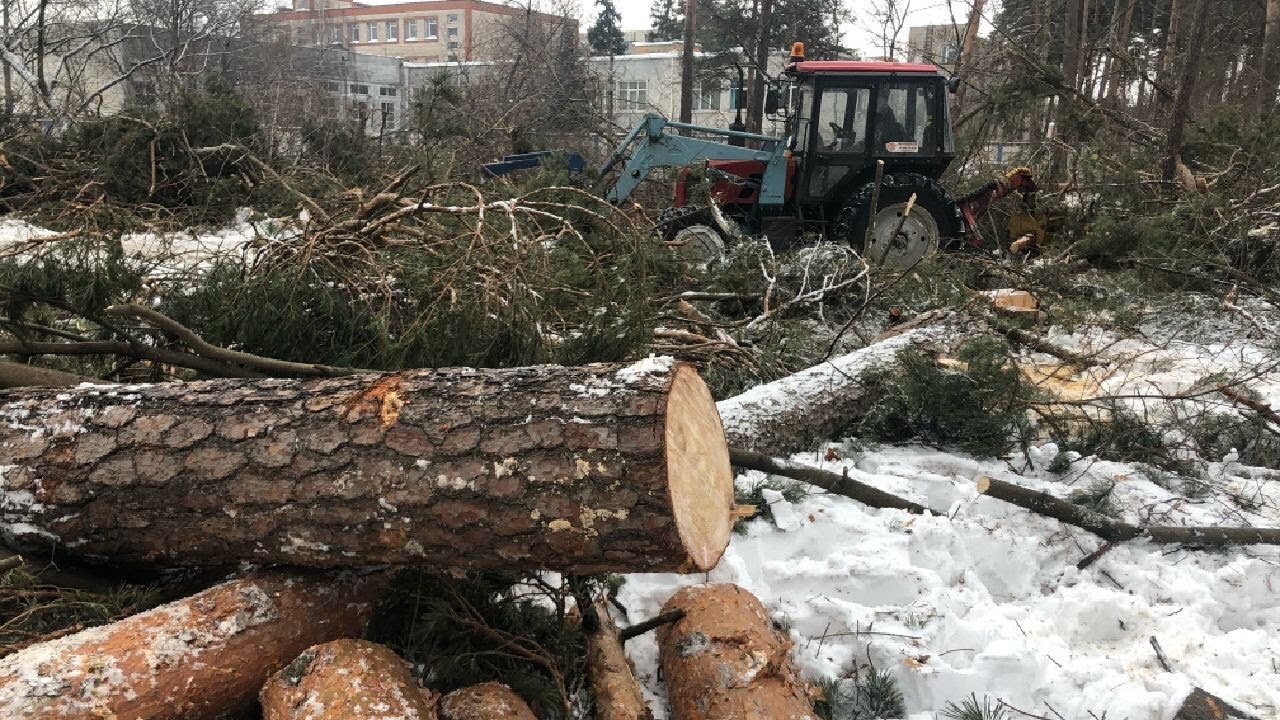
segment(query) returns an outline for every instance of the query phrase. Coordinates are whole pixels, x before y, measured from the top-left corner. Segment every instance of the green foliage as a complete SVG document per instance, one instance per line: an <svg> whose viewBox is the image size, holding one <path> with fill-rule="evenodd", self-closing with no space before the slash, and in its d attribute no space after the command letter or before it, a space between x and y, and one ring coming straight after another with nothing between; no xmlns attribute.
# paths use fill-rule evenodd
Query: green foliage
<svg viewBox="0 0 1280 720"><path fill-rule="evenodd" d="M823 697L814 703L814 713L824 720L878 720L904 717L906 710L903 696L893 676L887 672L872 668L865 675L856 678L824 679L818 682Z"/></svg>
<svg viewBox="0 0 1280 720"><path fill-rule="evenodd" d="M896 369L875 374L870 378L877 390L869 395L877 399L859 425L859 434L884 442L922 441L926 443L956 447L979 456L999 456L1009 451L1029 430L1026 412L1035 393L1008 357L1008 347L1002 340L984 337L967 341L955 353L963 368L952 368L939 365L933 358L912 350L899 353Z"/></svg>
<svg viewBox="0 0 1280 720"><path fill-rule="evenodd" d="M942 715L949 720L1005 720L1010 717L1004 705L997 700L993 705L990 697L984 696L980 703L975 694L971 694L959 704L949 701L942 711Z"/></svg>
<svg viewBox="0 0 1280 720"><path fill-rule="evenodd" d="M1104 412L1069 418L1045 417L1051 436L1062 452L1075 451L1084 456L1095 455L1112 461L1145 463L1171 469L1175 461L1159 428L1118 403L1114 403Z"/></svg>
<svg viewBox="0 0 1280 720"><path fill-rule="evenodd" d="M773 520L771 505L764 497L764 490L772 490L780 492L786 502L797 503L809 495L809 486L801 482L775 476L766 476L764 479L752 482L748 485L737 487L735 491L735 503L740 506L754 506L758 510L752 518L741 518L735 521L733 531L740 534L745 533L747 523L755 519L762 519L769 522Z"/></svg>
<svg viewBox="0 0 1280 720"><path fill-rule="evenodd" d="M1069 500L1075 504L1097 513L1108 516L1115 516L1118 512L1114 502L1114 490L1116 486L1116 482L1109 480L1097 480L1084 489L1075 491L1069 496Z"/></svg>
<svg viewBox="0 0 1280 720"><path fill-rule="evenodd" d="M577 703L585 681L585 636L580 623L567 621L572 594L567 588L557 588L536 582L524 585L519 575L503 572L471 572L462 577L440 577L419 569L400 573L366 633L370 639L390 646L417 669L425 686L443 692L486 681L500 681L540 709L543 718L564 718L568 707ZM596 579L581 579L580 586L587 588L599 585Z"/></svg>
<svg viewBox="0 0 1280 720"><path fill-rule="evenodd" d="M376 140L367 136L362 127L353 122L320 119L303 125L301 134L304 154L308 161L345 184L357 186L372 184L378 170L380 153Z"/></svg>
<svg viewBox="0 0 1280 720"><path fill-rule="evenodd" d="M1238 460L1241 464L1271 468L1280 468L1280 440L1271 429L1267 421L1253 412L1243 415L1209 412L1196 418L1190 427L1191 437L1201 456L1209 460L1219 460L1234 448L1239 455Z"/></svg>
<svg viewBox="0 0 1280 720"><path fill-rule="evenodd" d="M59 588L57 576L47 577L25 565L4 572L0 577L0 652L6 654L49 634L62 632L67 628L96 626L106 624L153 607L161 600L155 586L123 583L99 590Z"/></svg>
<svg viewBox="0 0 1280 720"><path fill-rule="evenodd" d="M612 0L596 0L598 11L596 21L587 33L587 39L591 47L595 52L606 55L615 55L624 54L627 50L627 43L620 26L621 19Z"/></svg>

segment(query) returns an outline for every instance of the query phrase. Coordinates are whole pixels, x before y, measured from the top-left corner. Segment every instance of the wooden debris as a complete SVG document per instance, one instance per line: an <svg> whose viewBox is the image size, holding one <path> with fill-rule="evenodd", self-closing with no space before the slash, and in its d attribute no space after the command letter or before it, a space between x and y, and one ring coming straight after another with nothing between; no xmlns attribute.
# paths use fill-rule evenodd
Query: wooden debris
<svg viewBox="0 0 1280 720"><path fill-rule="evenodd" d="M17 719L210 720L239 712L252 704L267 677L315 643L358 634L386 582L385 574L354 574L261 572L221 584L189 597L113 623L35 645L0 660L0 717Z"/></svg>
<svg viewBox="0 0 1280 720"><path fill-rule="evenodd" d="M791 642L773 628L760 601L736 584L688 586L678 591L663 607L664 613L678 608L686 612L684 619L658 629L661 665L668 687L673 720L815 720L806 688L790 658Z"/></svg>
<svg viewBox="0 0 1280 720"><path fill-rule="evenodd" d="M693 367L651 358L632 365L548 366L494 370L446 369L306 380L236 380L10 391L0 395L0 408L19 421L0 425L0 476L11 498L0 515L0 530L21 545L121 563L223 565L244 561L327 567L388 563L558 569L578 573L709 570L728 544L734 499L728 452L714 401Z"/></svg>
<svg viewBox="0 0 1280 720"><path fill-rule="evenodd" d="M536 716L525 702L507 686L496 682L489 682L456 690L443 696L439 703L439 720L537 720Z"/></svg>
<svg viewBox="0 0 1280 720"><path fill-rule="evenodd" d="M1256 716L1244 712L1232 706L1224 700L1197 687L1189 695L1177 713L1173 716L1172 720L1259 720Z"/></svg>
<svg viewBox="0 0 1280 720"><path fill-rule="evenodd" d="M437 717L433 695L418 686L405 662L388 647L364 640L344 639L310 647L270 678L262 688L260 696L264 720L383 720L390 717L399 720L433 720Z"/></svg>
<svg viewBox="0 0 1280 720"><path fill-rule="evenodd" d="M924 513L928 508L845 476L757 453L733 448L729 451L732 464L737 467L756 470L770 474L781 475L813 485L860 502L870 507L902 509L914 513Z"/></svg>

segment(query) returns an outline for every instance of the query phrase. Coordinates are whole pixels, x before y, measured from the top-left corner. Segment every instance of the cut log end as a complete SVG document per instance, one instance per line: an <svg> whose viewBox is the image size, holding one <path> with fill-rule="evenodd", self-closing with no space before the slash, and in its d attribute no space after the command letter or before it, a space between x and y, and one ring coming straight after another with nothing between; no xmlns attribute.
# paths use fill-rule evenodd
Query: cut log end
<svg viewBox="0 0 1280 720"><path fill-rule="evenodd" d="M728 544L733 521L734 488L728 448L718 411L709 390L692 366L682 366L677 369L667 401L664 437L670 495L679 537L688 552L691 563L697 571L707 571L715 566Z"/></svg>
<svg viewBox="0 0 1280 720"><path fill-rule="evenodd" d="M489 682L452 691L441 698L439 705L439 720L536 720L536 716L522 698L505 685L495 682Z"/></svg>
<svg viewBox="0 0 1280 720"><path fill-rule="evenodd" d="M391 649L368 641L343 639L311 647L277 673L263 687L260 695L264 720L383 720L388 717L403 720L436 720L434 699L429 692L418 687L405 663Z"/></svg>

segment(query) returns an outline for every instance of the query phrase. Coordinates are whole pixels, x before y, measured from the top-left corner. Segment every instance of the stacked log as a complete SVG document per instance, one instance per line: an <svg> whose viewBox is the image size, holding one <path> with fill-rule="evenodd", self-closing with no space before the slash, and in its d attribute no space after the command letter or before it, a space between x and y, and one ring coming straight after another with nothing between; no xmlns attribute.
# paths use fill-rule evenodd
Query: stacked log
<svg viewBox="0 0 1280 720"><path fill-rule="evenodd" d="M18 720L74 719L93 720L210 720L240 711L251 705L267 677L315 643L358 634L386 583L385 575L262 572L226 582L192 596L113 623L26 648L0 660L0 717Z"/></svg>
<svg viewBox="0 0 1280 720"><path fill-rule="evenodd" d="M132 386L82 386L56 390L25 389L0 392L0 407L11 421L0 427L0 487L5 492L0 529L11 542L45 551L55 548L121 564L214 565L243 561L324 567L386 563L559 570L580 574L622 571L704 571L714 566L729 541L734 494L728 451L715 404L693 367L653 358L632 365L548 366L497 370L441 369L306 380L224 380Z"/></svg>
<svg viewBox="0 0 1280 720"><path fill-rule="evenodd" d="M682 587L663 607L663 613L678 609L685 611L683 619L657 630L661 665L666 680L673 720L815 720L805 684L790 659L791 641L773 628L760 601L743 588L730 584Z"/></svg>
<svg viewBox="0 0 1280 720"><path fill-rule="evenodd" d="M260 693L264 720L383 720L390 717L399 720L435 720L437 716L433 695L417 685L404 661L387 647L369 641L345 639L311 647L270 678Z"/></svg>
<svg viewBox="0 0 1280 720"><path fill-rule="evenodd" d="M441 698L439 704L439 720L537 720L536 716L525 702L507 686L496 682L488 682L452 691Z"/></svg>
<svg viewBox="0 0 1280 720"><path fill-rule="evenodd" d="M588 630L586 666L596 707L595 720L653 720L653 716L644 701L642 692L626 656L617 626L610 616L608 608L603 600L598 600L584 610L584 623Z"/></svg>

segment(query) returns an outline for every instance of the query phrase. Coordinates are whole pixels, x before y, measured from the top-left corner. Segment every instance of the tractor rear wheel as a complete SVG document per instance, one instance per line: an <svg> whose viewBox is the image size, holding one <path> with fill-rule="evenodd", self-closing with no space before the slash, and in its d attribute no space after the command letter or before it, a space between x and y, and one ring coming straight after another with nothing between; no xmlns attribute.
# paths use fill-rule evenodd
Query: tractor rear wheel
<svg viewBox="0 0 1280 720"><path fill-rule="evenodd" d="M960 236L962 228L960 214L956 204L947 191L934 180L917 174L900 173L884 176L875 213L870 213L874 182L863 186L843 206L832 229L831 240L845 242L860 251L869 263L891 270L905 270L935 251L949 239ZM909 214L903 215L913 194L915 198ZM866 232L870 223L871 233Z"/></svg>

